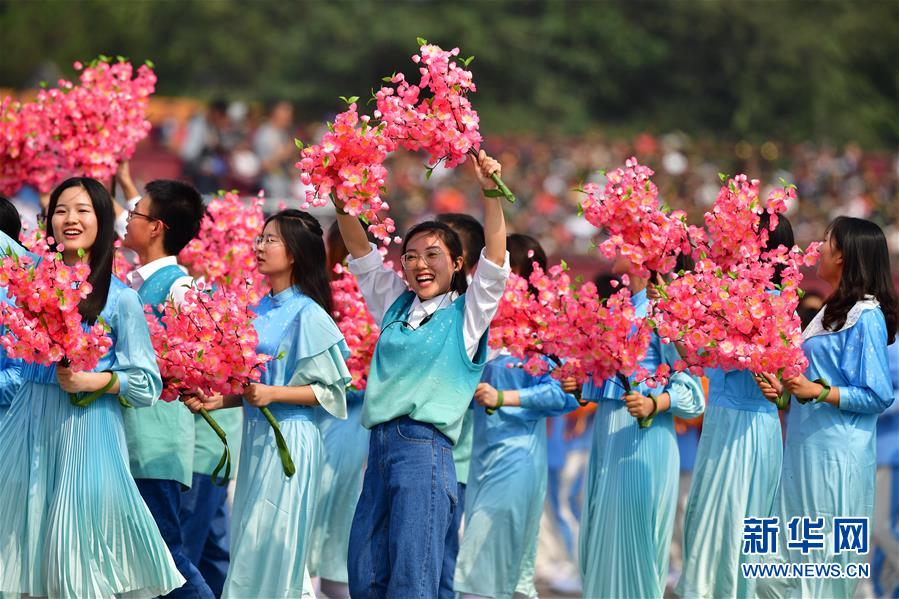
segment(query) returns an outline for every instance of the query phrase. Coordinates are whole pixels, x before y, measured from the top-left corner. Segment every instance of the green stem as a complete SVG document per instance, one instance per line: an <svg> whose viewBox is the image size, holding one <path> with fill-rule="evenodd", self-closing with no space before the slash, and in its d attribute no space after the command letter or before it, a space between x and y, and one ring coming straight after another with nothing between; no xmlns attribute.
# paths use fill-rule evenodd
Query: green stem
<svg viewBox="0 0 899 599"><path fill-rule="evenodd" d="M259 408L271 426L274 433L279 455L284 473L288 477L295 475L296 469L292 460L285 440L280 429L278 422L267 406Z"/></svg>
<svg viewBox="0 0 899 599"><path fill-rule="evenodd" d="M227 485L230 478L231 466L230 450L227 441L225 432L205 408L201 408L199 413L220 439L223 444L223 453L216 467L210 476L214 485L223 486ZM224 468L224 474L219 478L219 474Z"/></svg>
<svg viewBox="0 0 899 599"><path fill-rule="evenodd" d="M82 396L76 393L69 393L70 403L77 407L86 407L105 394L111 389L118 380L118 378L115 372L110 372L111 376L110 381L102 388L94 391Z"/></svg>
<svg viewBox="0 0 899 599"><path fill-rule="evenodd" d="M494 173L491 178L497 186L497 188L504 198L510 203L516 203L516 198L515 196L504 183L498 174Z"/></svg>

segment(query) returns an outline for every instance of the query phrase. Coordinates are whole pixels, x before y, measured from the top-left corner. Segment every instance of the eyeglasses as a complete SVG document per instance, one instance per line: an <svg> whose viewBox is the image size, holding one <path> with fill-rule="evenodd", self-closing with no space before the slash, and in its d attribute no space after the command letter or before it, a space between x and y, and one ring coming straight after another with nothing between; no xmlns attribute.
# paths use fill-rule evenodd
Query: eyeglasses
<svg viewBox="0 0 899 599"><path fill-rule="evenodd" d="M427 250L422 256L414 252L407 252L401 256L401 262L404 268L412 268L418 265L420 261L423 261L424 265L429 266L436 264L444 255L442 251L435 249Z"/></svg>
<svg viewBox="0 0 899 599"><path fill-rule="evenodd" d="M262 247L273 244L281 243L283 241L279 238L271 235L264 236L258 236L254 238L254 247Z"/></svg>
<svg viewBox="0 0 899 599"><path fill-rule="evenodd" d="M135 217L140 217L152 222L153 221L159 221L167 231L170 228L165 222L158 218L153 217L149 215L141 213L137 211L133 210L129 210L128 213L127 221L131 221Z"/></svg>

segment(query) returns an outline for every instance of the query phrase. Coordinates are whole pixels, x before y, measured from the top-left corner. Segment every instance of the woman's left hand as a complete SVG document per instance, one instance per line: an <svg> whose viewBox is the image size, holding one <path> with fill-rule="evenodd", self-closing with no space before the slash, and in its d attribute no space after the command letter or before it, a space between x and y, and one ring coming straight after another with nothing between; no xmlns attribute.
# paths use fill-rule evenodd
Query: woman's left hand
<svg viewBox="0 0 899 599"><path fill-rule="evenodd" d="M784 380L783 383L785 388L791 392L797 399L816 399L823 389L823 386L808 379L803 375L798 376Z"/></svg>
<svg viewBox="0 0 899 599"><path fill-rule="evenodd" d="M475 170L479 183L483 189L491 189L496 188L496 184L491 177L495 174L501 177L501 164L496 160L487 155L485 151L481 150L477 158L472 156L472 161L475 166Z"/></svg>
<svg viewBox="0 0 899 599"><path fill-rule="evenodd" d="M645 418L651 415L656 409L656 403L650 398L636 391L629 391L624 398L629 414L635 418Z"/></svg>
<svg viewBox="0 0 899 599"><path fill-rule="evenodd" d="M496 407L498 402L498 395L497 391L494 387L487 383L479 383L475 391L474 399L479 405L490 408Z"/></svg>
<svg viewBox="0 0 899 599"><path fill-rule="evenodd" d="M250 405L261 408L270 404L274 399L271 386L257 383L253 383L246 386L243 391L243 396Z"/></svg>
<svg viewBox="0 0 899 599"><path fill-rule="evenodd" d="M69 367L64 367L57 364L57 380L62 390L68 393L91 392L96 390L88 387L91 373L87 373L73 370Z"/></svg>

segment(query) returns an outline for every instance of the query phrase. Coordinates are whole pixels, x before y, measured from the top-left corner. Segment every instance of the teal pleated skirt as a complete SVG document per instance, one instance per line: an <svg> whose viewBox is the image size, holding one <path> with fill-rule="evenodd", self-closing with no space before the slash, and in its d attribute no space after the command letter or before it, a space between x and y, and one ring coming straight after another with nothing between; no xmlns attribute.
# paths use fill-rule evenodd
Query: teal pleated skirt
<svg viewBox="0 0 899 599"><path fill-rule="evenodd" d="M783 447L780 421L776 412L747 411L709 404L705 414L685 517L683 572L676 591L681 597L700 598L755 597L755 580L742 577L740 564L751 561L752 556L742 555L743 518L748 517L769 517L773 514L775 497L779 486L783 454Z"/></svg>
<svg viewBox="0 0 899 599"><path fill-rule="evenodd" d="M319 431L312 419L286 419L279 423L297 471L290 479L284 474L271 427L255 408L245 410L242 441L233 508L230 565L223 591L223 597L239 598L258 597L287 598L314 595L306 564L322 465L323 447Z"/></svg>
<svg viewBox="0 0 899 599"><path fill-rule="evenodd" d="M2 593L57 597L153 597L167 593L184 583L130 474L120 404L111 396L104 396L86 408L74 407L58 385L24 381L0 429L0 589Z"/></svg>
<svg viewBox="0 0 899 599"><path fill-rule="evenodd" d="M620 400L604 400L597 403L593 443L588 467L586 495L579 540L579 557L584 597L616 599L662 597L668 572L669 553L675 516L679 476L679 455L671 413L658 414L651 428L641 429Z"/></svg>
<svg viewBox="0 0 899 599"><path fill-rule="evenodd" d="M347 401L347 420L335 418L322 409L317 409L317 423L322 436L324 451L324 458L315 519L313 526L307 563L310 575L341 583L348 583L347 560L350 529L358 500L361 493L365 464L368 454L369 432L361 425L362 397L355 401Z"/></svg>

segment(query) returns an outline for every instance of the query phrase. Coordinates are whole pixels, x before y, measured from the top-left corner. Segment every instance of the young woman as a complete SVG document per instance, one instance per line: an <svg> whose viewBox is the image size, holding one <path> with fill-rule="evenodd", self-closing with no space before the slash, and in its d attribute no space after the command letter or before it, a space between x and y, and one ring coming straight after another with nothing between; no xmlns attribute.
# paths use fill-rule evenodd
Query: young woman
<svg viewBox="0 0 899 599"><path fill-rule="evenodd" d="M314 408L318 405L339 418L346 418L345 388L352 379L344 361L350 351L330 315L332 308L321 227L315 218L302 211L287 209L269 218L255 246L259 271L266 276L272 291L255 307L254 327L259 335L258 352L277 357L268 363L260 383L247 385L242 396L189 397L186 402L193 411L203 406L210 410L245 404L244 425L234 502L230 566L223 593L223 597L292 597L312 592L306 561L322 465L322 440L315 422ZM267 406L278 421L297 470L292 477L285 476L271 427L258 408Z"/></svg>
<svg viewBox="0 0 899 599"><path fill-rule="evenodd" d="M683 597L750 597L755 595L755 579L744 578L739 565L752 557L742 554L743 519L747 517L767 517L772 514L775 496L779 483L783 455L781 426L776 406L763 397L751 372L706 369L709 385L708 400L684 522L684 563L677 593ZM767 250L783 245L789 249L794 243L792 227L786 218L780 217L776 228L769 232ZM762 226L768 227L768 219L763 219ZM779 275L774 282L780 284Z"/></svg>
<svg viewBox="0 0 899 599"><path fill-rule="evenodd" d="M466 597L510 598L517 593L527 597L537 597L534 580L538 530L547 487L547 449L546 418L575 410L579 406L574 396L565 393L558 381L547 374L537 377L527 374L520 366L520 361L502 350L493 353L475 393L474 428L471 469L467 493L466 526L456 564L454 590ZM537 241L529 236L515 234L507 238L512 272L526 278L530 276L535 261L545 270L547 266L545 254Z"/></svg>
<svg viewBox="0 0 899 599"><path fill-rule="evenodd" d="M851 551L834 551L835 517L869 518L873 517L876 461L875 427L878 415L890 406L894 399L886 347L895 340L898 318L896 293L892 282L886 237L876 224L860 219L839 216L827 229L818 265L818 276L833 288L823 307L803 332L803 350L810 363L805 374L780 382L770 372L757 379L764 396L773 401L784 386L794 397L789 413L780 488L775 503L780 529L776 560L791 563L838 563L842 568L867 561L867 556ZM852 597L859 578L766 579L758 582L759 596ZM788 545L791 519L799 518L793 541L812 540L811 534L823 534L823 548L809 547L807 554ZM804 531L803 518L821 519L822 527Z"/></svg>
<svg viewBox="0 0 899 599"><path fill-rule="evenodd" d="M84 259L90 266L91 294L78 305L85 326L101 318L110 327L113 346L92 372L81 372L59 366L22 365L23 382L0 429L0 525L0 592L53 597L107 597L119 594L145 598L166 594L184 583L131 476L118 394L136 408L152 405L158 399L162 385L141 304L137 293L112 276L114 230L111 198L101 183L89 178L70 178L58 186L50 196L46 234L64 244L63 259L68 265ZM86 407L75 407L67 393L91 392L106 388L108 392ZM0 246L21 255L25 251L4 234L0 234Z"/></svg>
<svg viewBox="0 0 899 599"><path fill-rule="evenodd" d="M698 379L685 373L675 373L664 388L651 389L644 383L630 382L631 391L626 393L618 379L610 379L598 388L588 382L584 387L583 398L597 403L592 449L588 469L586 495L579 540L579 557L585 597L661 597L664 593L668 572L669 550L675 517L680 467L673 417L694 418L704 411L704 395ZM662 363L672 364L680 357L672 344L663 344L654 333L641 366L652 372ZM646 292L648 280L629 273L632 301L638 317L646 314L648 303ZM631 263L619 257L612 270L619 275L628 273ZM637 419L654 415L654 420L648 428L640 428Z"/></svg>
<svg viewBox="0 0 899 599"><path fill-rule="evenodd" d="M381 325L381 334L372 360L361 423L371 430L368 466L352 526L349 553L349 588L354 597L438 597L444 552L455 509L457 484L451 449L459 437L463 419L486 363L487 328L495 313L509 273L501 199L484 198L486 244L470 287L465 280L461 244L457 235L446 225L429 221L413 227L403 240L401 261L408 285L397 273L384 267L379 253L368 242L360 222L337 207L340 230L352 257L348 267L356 275L370 312ZM499 172L501 166L482 152L476 164L482 187L494 187L489 175Z"/></svg>
<svg viewBox="0 0 899 599"><path fill-rule="evenodd" d="M361 420L364 392L353 388L347 391L347 418L343 420L335 417L323 409L316 409L317 422L323 441L325 454L320 488L307 563L311 577L320 577L321 592L330 599L349 599L347 564L350 530L354 513L361 491L369 438L368 430L362 426ZM332 279L336 277L333 267L344 262L348 254L335 221L327 233L328 273Z"/></svg>

